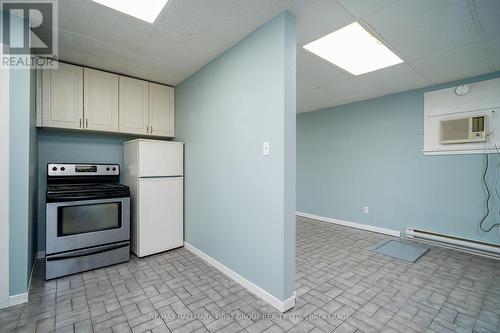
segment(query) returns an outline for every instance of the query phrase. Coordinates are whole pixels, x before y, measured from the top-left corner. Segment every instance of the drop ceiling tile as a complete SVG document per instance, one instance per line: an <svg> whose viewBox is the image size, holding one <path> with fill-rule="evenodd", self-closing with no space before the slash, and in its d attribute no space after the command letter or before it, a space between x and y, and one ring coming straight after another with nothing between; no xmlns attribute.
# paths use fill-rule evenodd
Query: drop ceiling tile
<svg viewBox="0 0 500 333"><path fill-rule="evenodd" d="M301 80L297 79L296 83L296 87L297 93L302 93L302 97L301 95L302 98L306 92L312 91L317 88L312 85L304 80ZM299 99L299 96L297 96L297 99Z"/></svg>
<svg viewBox="0 0 500 333"><path fill-rule="evenodd" d="M372 88L365 84L355 77L333 84L322 87L317 89L318 92L327 94L331 96L338 96L345 97L349 98L353 96L372 96L376 94L376 91Z"/></svg>
<svg viewBox="0 0 500 333"><path fill-rule="evenodd" d="M311 96L307 96L305 100L297 99L296 106L297 104L296 109L297 113L309 112L318 110L322 109L321 105L316 103L318 102L312 100L308 100L313 98Z"/></svg>
<svg viewBox="0 0 500 333"><path fill-rule="evenodd" d="M335 105L336 101L331 99L325 101L326 95L316 89L308 87L304 87L303 85L297 85L297 112L306 112L313 111L328 107Z"/></svg>
<svg viewBox="0 0 500 333"><path fill-rule="evenodd" d="M116 46L104 43L100 41L85 38L63 30L59 30L59 57L61 60L75 63L82 65L110 71L121 73L125 70L125 67L128 62L133 61L136 55L124 49L117 48Z"/></svg>
<svg viewBox="0 0 500 333"><path fill-rule="evenodd" d="M166 12L158 20L157 27L173 34L181 34L189 38L211 38L216 34L223 33L225 28L234 23L232 22L237 19L235 14L233 17L231 14L232 5L224 6L218 0L212 1L204 1L186 0L184 1L173 1ZM190 17L190 25L183 25L182 18Z"/></svg>
<svg viewBox="0 0 500 333"><path fill-rule="evenodd" d="M324 94L315 87L303 80L297 80L296 90L297 107L297 111L300 112L307 111L316 110L322 107L322 99L324 98Z"/></svg>
<svg viewBox="0 0 500 333"><path fill-rule="evenodd" d="M88 38L98 40L108 44L116 45L131 52L137 51L148 38L155 27L151 24L88 0L72 0L70 1L59 1L59 28Z"/></svg>
<svg viewBox="0 0 500 333"><path fill-rule="evenodd" d="M396 65L358 76L357 80L361 83L371 87L376 91L382 94L394 93L423 87L432 84L417 73L407 64L402 63Z"/></svg>
<svg viewBox="0 0 500 333"><path fill-rule="evenodd" d="M305 103L300 100L297 100L296 105L297 114L298 113L307 112L306 106Z"/></svg>
<svg viewBox="0 0 500 333"><path fill-rule="evenodd" d="M409 61L433 54L439 53L464 45L479 41L479 35L473 21L467 1L461 0L402 0L364 17L364 21L370 25L401 57L405 61Z"/></svg>
<svg viewBox="0 0 500 333"><path fill-rule="evenodd" d="M297 80L306 82L315 88L345 80L354 76L340 69L334 65L305 50L301 47L298 47L297 52Z"/></svg>
<svg viewBox="0 0 500 333"><path fill-rule="evenodd" d="M341 28L355 21L355 17L346 10L338 3L335 1L324 1L301 1L300 6L296 5L291 11L296 17L298 27L297 32L297 44L302 46Z"/></svg>
<svg viewBox="0 0 500 333"><path fill-rule="evenodd" d="M139 56L127 64L125 70L128 75L139 77L152 81L174 86L190 75L192 70L193 66L177 66L173 63L157 58L145 56ZM147 66L143 66L143 64L147 64Z"/></svg>
<svg viewBox="0 0 500 333"><path fill-rule="evenodd" d="M500 37L499 39L493 40L489 40L486 45L488 52L489 58L491 62L491 65L494 67L495 71L500 71Z"/></svg>
<svg viewBox="0 0 500 333"><path fill-rule="evenodd" d="M500 1L496 0L474 0L473 3L476 9L479 18L479 22L482 28L486 40L494 40L500 38Z"/></svg>
<svg viewBox="0 0 500 333"><path fill-rule="evenodd" d="M222 0L198 1L200 0L187 0L177 1L173 0L167 5L170 5L158 20L157 26L161 29L169 32L172 34L179 34L190 40L194 39L218 41L219 45L223 45L227 48L243 38L279 12L283 7L284 1L256 1L236 0L232 1Z"/></svg>
<svg viewBox="0 0 500 333"><path fill-rule="evenodd" d="M348 10L352 13L357 17L361 17L368 14L372 13L387 6L392 4L400 0L336 0L340 3Z"/></svg>
<svg viewBox="0 0 500 333"><path fill-rule="evenodd" d="M479 42L460 47L443 53L422 58L415 61L410 64L413 69L433 84L463 79L495 71L489 62L483 45Z"/></svg>
<svg viewBox="0 0 500 333"><path fill-rule="evenodd" d="M183 33L174 33L160 29L156 29L153 33L148 41L144 45L140 52L140 56L152 57L161 59L172 64L180 63L182 67L182 63L191 59L195 59L200 62L208 62L220 53L221 47L218 42L207 38L200 38L195 35L187 35ZM203 49L203 53L199 51Z"/></svg>
<svg viewBox="0 0 500 333"><path fill-rule="evenodd" d="M355 78L351 78L344 81L339 82L335 84L325 86L317 89L313 89L312 91L298 92L297 100L300 101L301 108L304 111L312 111L344 104L376 97L381 95L376 90L362 83Z"/></svg>

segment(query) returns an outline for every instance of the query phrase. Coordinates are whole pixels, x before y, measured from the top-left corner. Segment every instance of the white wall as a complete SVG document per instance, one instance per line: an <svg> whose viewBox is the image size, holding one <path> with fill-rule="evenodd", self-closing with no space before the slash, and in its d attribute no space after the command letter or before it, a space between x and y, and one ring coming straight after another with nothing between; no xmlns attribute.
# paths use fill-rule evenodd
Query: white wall
<svg viewBox="0 0 500 333"><path fill-rule="evenodd" d="M0 308L8 306L9 298L9 69L0 69L0 159ZM3 45L0 43L0 56L2 55Z"/></svg>

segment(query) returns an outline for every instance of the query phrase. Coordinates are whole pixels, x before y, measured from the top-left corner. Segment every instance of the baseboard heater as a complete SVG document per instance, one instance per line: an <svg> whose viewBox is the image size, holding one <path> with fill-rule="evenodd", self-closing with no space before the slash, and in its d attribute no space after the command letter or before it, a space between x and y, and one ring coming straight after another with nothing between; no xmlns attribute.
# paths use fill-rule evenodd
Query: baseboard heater
<svg viewBox="0 0 500 333"><path fill-rule="evenodd" d="M440 234L427 231L406 227L405 237L420 241L427 242L459 250L473 253L498 259L500 259L500 245L461 238L456 237L444 234Z"/></svg>

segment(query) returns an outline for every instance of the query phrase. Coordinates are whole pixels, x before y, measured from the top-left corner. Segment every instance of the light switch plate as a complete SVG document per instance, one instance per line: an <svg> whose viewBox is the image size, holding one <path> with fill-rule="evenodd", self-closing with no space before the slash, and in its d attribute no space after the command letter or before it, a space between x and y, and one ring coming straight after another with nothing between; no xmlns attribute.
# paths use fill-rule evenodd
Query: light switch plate
<svg viewBox="0 0 500 333"><path fill-rule="evenodd" d="M265 156L269 156L270 154L270 143L268 141L264 141L262 147L262 154Z"/></svg>

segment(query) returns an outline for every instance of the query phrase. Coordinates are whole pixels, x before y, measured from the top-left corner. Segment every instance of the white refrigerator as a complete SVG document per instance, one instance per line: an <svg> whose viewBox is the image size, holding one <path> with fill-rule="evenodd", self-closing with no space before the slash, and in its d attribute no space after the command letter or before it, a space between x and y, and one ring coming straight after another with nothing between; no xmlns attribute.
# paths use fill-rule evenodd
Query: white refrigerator
<svg viewBox="0 0 500 333"><path fill-rule="evenodd" d="M126 142L124 146L124 164L125 170L124 183L130 187L131 197L131 251L140 258L146 256L183 246L183 155L184 145L180 142L161 141L157 140L138 139Z"/></svg>

